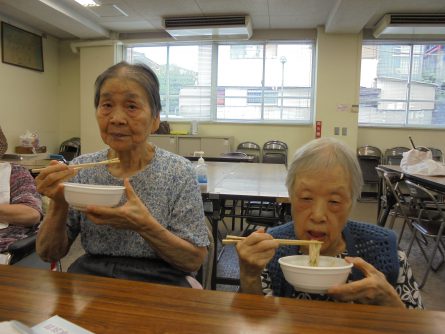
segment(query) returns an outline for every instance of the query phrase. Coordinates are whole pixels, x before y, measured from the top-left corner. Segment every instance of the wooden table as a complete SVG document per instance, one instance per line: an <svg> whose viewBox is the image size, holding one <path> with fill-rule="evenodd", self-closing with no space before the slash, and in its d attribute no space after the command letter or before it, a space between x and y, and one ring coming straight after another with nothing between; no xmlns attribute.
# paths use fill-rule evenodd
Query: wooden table
<svg viewBox="0 0 445 334"><path fill-rule="evenodd" d="M445 324L445 312L409 310L376 306L296 300L288 298L277 298L227 292L189 289L138 282L9 266L0 266L0 321L19 320L30 326L40 323L54 315L58 315L95 333L119 334L128 333L256 333L372 333L431 334L444 332Z"/></svg>
<svg viewBox="0 0 445 334"><path fill-rule="evenodd" d="M213 240L217 240L218 224L221 220L221 201L226 199L235 200L253 200L275 202L288 202L288 193L285 184L285 180L287 173L286 167L282 164L244 163L210 162L205 162L208 166L208 182L207 191L203 191L203 196L204 200L211 201L213 209L210 218L212 225ZM211 285L212 289L216 289L216 284L220 282L227 284L228 280L221 279L216 276L217 268L217 250L215 246Z"/></svg>

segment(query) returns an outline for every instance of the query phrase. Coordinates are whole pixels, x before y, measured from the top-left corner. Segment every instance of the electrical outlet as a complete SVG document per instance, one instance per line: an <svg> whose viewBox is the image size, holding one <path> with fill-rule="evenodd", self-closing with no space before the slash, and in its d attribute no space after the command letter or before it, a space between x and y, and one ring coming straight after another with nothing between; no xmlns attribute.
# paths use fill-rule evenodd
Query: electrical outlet
<svg viewBox="0 0 445 334"><path fill-rule="evenodd" d="M347 127L342 127L342 136L347 136Z"/></svg>
<svg viewBox="0 0 445 334"><path fill-rule="evenodd" d="M334 127L334 135L338 135L336 136L340 135L340 128L338 127Z"/></svg>

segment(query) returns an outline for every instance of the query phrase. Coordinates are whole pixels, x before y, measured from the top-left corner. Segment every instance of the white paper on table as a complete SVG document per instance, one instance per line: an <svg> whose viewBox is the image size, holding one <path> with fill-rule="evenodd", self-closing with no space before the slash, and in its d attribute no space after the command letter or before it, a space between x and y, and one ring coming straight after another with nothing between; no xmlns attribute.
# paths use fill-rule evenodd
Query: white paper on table
<svg viewBox="0 0 445 334"><path fill-rule="evenodd" d="M94 334L94 333L83 328L59 316L56 315L44 321L33 327L32 328L34 334L52 334L56 333L61 334Z"/></svg>
<svg viewBox="0 0 445 334"><path fill-rule="evenodd" d="M2 321L4 322L0 322L0 334L22 334L17 330L15 329L10 321Z"/></svg>

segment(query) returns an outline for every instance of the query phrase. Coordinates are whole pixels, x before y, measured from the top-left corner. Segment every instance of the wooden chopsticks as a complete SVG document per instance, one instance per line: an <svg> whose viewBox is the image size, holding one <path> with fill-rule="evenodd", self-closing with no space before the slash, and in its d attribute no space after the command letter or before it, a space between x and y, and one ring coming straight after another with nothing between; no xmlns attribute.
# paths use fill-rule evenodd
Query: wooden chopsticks
<svg viewBox="0 0 445 334"><path fill-rule="evenodd" d="M309 250L309 260L308 265L313 267L318 266L319 259L321 246L323 242L316 240L302 240L280 239L276 239L280 245L289 245L308 246ZM222 244L227 245L234 244L246 238L238 236L231 235L227 235L226 238L222 240Z"/></svg>
<svg viewBox="0 0 445 334"><path fill-rule="evenodd" d="M305 246L322 244L323 242L316 240L301 240L281 239L274 239L278 241L280 245L292 245ZM228 235L225 237L227 238L222 240L222 243L226 245L231 244L235 244L239 241L245 239L245 237L236 236L232 235Z"/></svg>
<svg viewBox="0 0 445 334"><path fill-rule="evenodd" d="M107 165L120 163L120 159L118 158L115 158L111 159L98 162L87 163L74 165L69 165L69 167L71 167L76 170L82 169L85 168L89 168L94 167L100 165ZM39 168L35 169L32 169L31 172L34 173L39 173L45 168Z"/></svg>

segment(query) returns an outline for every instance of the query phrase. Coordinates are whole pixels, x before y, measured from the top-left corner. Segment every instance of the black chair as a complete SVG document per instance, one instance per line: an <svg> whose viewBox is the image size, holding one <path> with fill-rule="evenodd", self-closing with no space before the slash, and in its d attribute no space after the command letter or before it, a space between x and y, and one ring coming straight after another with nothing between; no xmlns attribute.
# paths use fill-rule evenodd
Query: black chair
<svg viewBox="0 0 445 334"><path fill-rule="evenodd" d="M378 216L377 224L382 227L386 225L387 219L391 215L391 220L388 225L388 228L393 229L396 218L400 218L403 219L402 225L398 237L398 244L400 242L407 224L411 229L411 222L417 215L417 209L412 205L411 196L405 192L406 186L403 180L400 179L400 174L386 171L377 166L376 170L380 178L382 178L382 189L380 198L381 204L381 210Z"/></svg>
<svg viewBox="0 0 445 334"><path fill-rule="evenodd" d="M400 165L400 163L403 157L403 153L409 151L410 149L406 147L395 147L387 149L386 148L384 155L384 163L390 165Z"/></svg>
<svg viewBox="0 0 445 334"><path fill-rule="evenodd" d="M436 271L441 267L445 260L445 246L444 242L445 222L444 203L439 203L433 193L421 186L406 179L406 184L418 210L418 217L413 221L412 226L414 232L409 244L407 252L408 257L415 241L416 241L427 263L427 267L424 274L421 282L419 288L423 287L431 270ZM434 261L436 256L438 250L442 258L438 261ZM429 252L426 251L426 247L430 247ZM432 240L432 242L427 242L426 239ZM421 240L418 235L422 237Z"/></svg>
<svg viewBox="0 0 445 334"><path fill-rule="evenodd" d="M286 166L287 160L286 156L284 153L272 152L267 152L263 154L262 161L263 163L278 164L285 164Z"/></svg>
<svg viewBox="0 0 445 334"><path fill-rule="evenodd" d="M261 147L257 144L253 142L247 141L245 142L241 142L237 147L237 151L246 153L250 156L254 156L254 158L253 162L259 162L261 158Z"/></svg>
<svg viewBox="0 0 445 334"><path fill-rule="evenodd" d="M249 234L256 226L261 226L267 228L275 226L283 222L282 206L278 203L265 201L253 201L244 202L242 205L242 215L245 219L247 226L244 234ZM287 166L287 157L288 147L286 143L278 140L270 140L263 144L262 163L283 164Z"/></svg>
<svg viewBox="0 0 445 334"><path fill-rule="evenodd" d="M429 147L428 148L432 153L432 159L439 162L443 162L443 155L441 150L437 148Z"/></svg>
<svg viewBox="0 0 445 334"><path fill-rule="evenodd" d="M59 154L63 156L66 161L70 161L81 154L81 149L80 138L78 137L73 137L61 143L59 150Z"/></svg>
<svg viewBox="0 0 445 334"><path fill-rule="evenodd" d="M288 148L287 144L281 141L277 140L271 140L264 143L263 148L262 162L264 163L285 164L287 167L287 162Z"/></svg>
<svg viewBox="0 0 445 334"><path fill-rule="evenodd" d="M382 153L379 148L372 146L366 145L361 147L357 148L357 156L361 169L363 177L364 185L372 185L370 186L378 187L380 180L375 168L381 164ZM366 195L371 194L375 198L377 194L377 191L373 192L362 192L362 200Z"/></svg>
<svg viewBox="0 0 445 334"><path fill-rule="evenodd" d="M37 234L37 230L36 233L25 238L18 240L13 243L9 245L6 252L2 253L5 257L5 260L3 264L13 265L15 264L27 256L35 252L35 247Z"/></svg>

